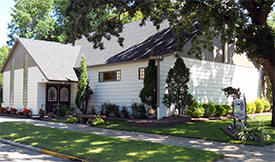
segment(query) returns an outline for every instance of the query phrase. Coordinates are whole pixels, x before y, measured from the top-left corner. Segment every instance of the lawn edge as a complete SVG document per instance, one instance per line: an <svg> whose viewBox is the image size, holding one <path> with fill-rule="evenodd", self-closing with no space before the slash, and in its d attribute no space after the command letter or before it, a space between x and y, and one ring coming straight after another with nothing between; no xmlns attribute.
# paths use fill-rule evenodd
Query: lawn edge
<svg viewBox="0 0 275 162"><path fill-rule="evenodd" d="M49 155L60 158L65 159L76 161L84 162L88 162L86 160L76 157L68 155L55 152L43 149L29 145L24 144L22 143L14 142L14 141L1 138L0 137L0 142L1 142L11 145L18 147L19 147L30 150L32 151L41 153Z"/></svg>

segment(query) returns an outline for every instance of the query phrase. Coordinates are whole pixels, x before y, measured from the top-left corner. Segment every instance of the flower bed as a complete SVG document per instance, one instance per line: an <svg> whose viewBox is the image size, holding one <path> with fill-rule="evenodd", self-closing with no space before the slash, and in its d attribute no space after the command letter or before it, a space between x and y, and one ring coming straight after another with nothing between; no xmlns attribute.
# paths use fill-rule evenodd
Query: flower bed
<svg viewBox="0 0 275 162"><path fill-rule="evenodd" d="M15 108L10 107L9 109L9 107L3 108L5 107L0 107L0 115L5 116L19 117L22 118L30 118L32 114L32 111L29 109L23 109L19 110Z"/></svg>

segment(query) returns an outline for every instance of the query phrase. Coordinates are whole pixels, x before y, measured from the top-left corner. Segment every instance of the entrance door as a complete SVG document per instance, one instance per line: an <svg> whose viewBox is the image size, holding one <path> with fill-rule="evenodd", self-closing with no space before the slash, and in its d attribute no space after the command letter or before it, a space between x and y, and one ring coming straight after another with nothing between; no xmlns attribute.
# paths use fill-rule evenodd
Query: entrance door
<svg viewBox="0 0 275 162"><path fill-rule="evenodd" d="M54 112L56 111L58 107L60 107L64 105L67 107L71 106L70 105L70 85L66 85L52 84L47 84L46 87L46 113L50 112Z"/></svg>

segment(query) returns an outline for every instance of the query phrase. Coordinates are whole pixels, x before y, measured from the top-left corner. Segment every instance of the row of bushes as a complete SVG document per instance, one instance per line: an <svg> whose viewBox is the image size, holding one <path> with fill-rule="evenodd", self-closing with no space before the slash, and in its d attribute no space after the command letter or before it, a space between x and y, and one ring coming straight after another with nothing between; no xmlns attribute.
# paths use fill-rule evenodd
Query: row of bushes
<svg viewBox="0 0 275 162"><path fill-rule="evenodd" d="M100 111L101 112L97 113L94 107L92 107L91 114L98 115L105 115L108 117L119 117L128 118L132 116L134 118L140 119L144 119L147 118L147 111L145 105L140 103L134 103L131 105L132 113L131 115L129 111L128 111L126 106L123 106L121 110L120 110L118 105L109 103L103 103L101 106Z"/></svg>
<svg viewBox="0 0 275 162"><path fill-rule="evenodd" d="M216 117L228 115L232 110L232 107L228 105L220 105L214 104L210 102L211 103L205 104L206 103L201 104L197 102L194 102L192 105L187 108L187 115L191 117L207 117L218 116Z"/></svg>
<svg viewBox="0 0 275 162"><path fill-rule="evenodd" d="M257 98L257 99L250 103L247 103L247 113L250 114L258 113L267 112L271 110L271 107L269 101L265 99Z"/></svg>

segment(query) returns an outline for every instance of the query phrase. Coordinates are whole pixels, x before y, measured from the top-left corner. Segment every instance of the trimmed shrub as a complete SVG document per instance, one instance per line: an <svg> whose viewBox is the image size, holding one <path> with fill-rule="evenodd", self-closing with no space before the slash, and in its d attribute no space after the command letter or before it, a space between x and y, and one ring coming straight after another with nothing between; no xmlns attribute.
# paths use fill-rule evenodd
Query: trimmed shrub
<svg viewBox="0 0 275 162"><path fill-rule="evenodd" d="M264 106L262 102L261 103L261 99L257 98L259 99L257 99L253 101L256 107L256 113L262 113L264 110Z"/></svg>
<svg viewBox="0 0 275 162"><path fill-rule="evenodd" d="M66 106L62 106L58 108L58 115L63 117L67 114L68 110L68 108Z"/></svg>
<svg viewBox="0 0 275 162"><path fill-rule="evenodd" d="M264 107L264 112L267 112L271 110L271 106L268 100L263 98L262 100L261 98L261 101Z"/></svg>
<svg viewBox="0 0 275 162"><path fill-rule="evenodd" d="M145 105L140 103L141 104L133 103L131 106L133 113L134 118L143 119L147 118L146 114L146 110Z"/></svg>
<svg viewBox="0 0 275 162"><path fill-rule="evenodd" d="M91 114L96 115L97 115L95 108L92 106L91 109Z"/></svg>
<svg viewBox="0 0 275 162"><path fill-rule="evenodd" d="M216 111L215 105L214 104L210 102L211 103L205 104L203 104L204 110L205 108L204 117L209 117L214 116L214 115Z"/></svg>
<svg viewBox="0 0 275 162"><path fill-rule="evenodd" d="M119 117L120 117L119 106L118 106L115 104L107 103L103 103L101 106L101 115L106 115L108 117L112 116Z"/></svg>
<svg viewBox="0 0 275 162"><path fill-rule="evenodd" d="M220 117L218 116L222 116L226 114L226 110L223 105L215 105L216 111L215 116Z"/></svg>
<svg viewBox="0 0 275 162"><path fill-rule="evenodd" d="M229 115L227 114L232 113L232 107L229 105L222 105L224 109L225 110L224 115Z"/></svg>
<svg viewBox="0 0 275 162"><path fill-rule="evenodd" d="M246 105L247 113L250 114L254 114L256 111L256 106L254 102L250 102L252 103L247 103Z"/></svg>
<svg viewBox="0 0 275 162"><path fill-rule="evenodd" d="M205 112L203 105L198 103L199 102L195 102L190 106L188 106L187 111L187 115L191 117L202 117L204 114L204 110Z"/></svg>
<svg viewBox="0 0 275 162"><path fill-rule="evenodd" d="M122 108L121 115L122 113L122 117L127 118L129 117L129 114L127 110L127 107L123 106Z"/></svg>

